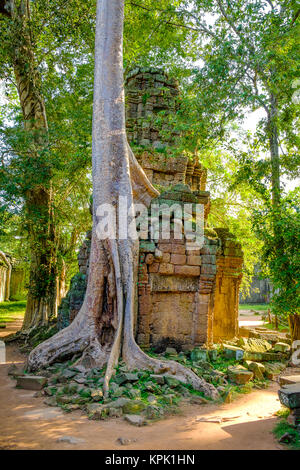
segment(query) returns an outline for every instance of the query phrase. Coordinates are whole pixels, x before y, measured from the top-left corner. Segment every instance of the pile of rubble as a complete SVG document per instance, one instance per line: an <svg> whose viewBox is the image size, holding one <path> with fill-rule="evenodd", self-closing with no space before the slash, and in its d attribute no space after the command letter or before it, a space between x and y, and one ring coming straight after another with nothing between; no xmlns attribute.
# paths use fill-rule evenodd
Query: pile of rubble
<svg viewBox="0 0 300 470"><path fill-rule="evenodd" d="M45 404L52 406L59 406L67 412L82 410L92 419L103 419L122 416L133 424L141 425L175 411L176 407L184 402L195 404L204 404L210 401L187 384L183 384L174 377L166 375L156 375L148 371L130 371L121 363L111 381L109 396L104 398L103 389L105 369L88 369L81 365L76 365L76 358L71 362L54 364L36 375L30 375L13 365L8 373L17 379L17 387L37 391L37 397L45 396ZM177 361L189 368L196 374L215 386L220 394L220 401L231 402L235 392L250 391L252 386L259 387L266 386L267 380L275 380L286 366L290 353L290 345L279 341L273 345L265 340L253 338L241 338L230 344L216 345L212 349L195 348L190 351L179 351L169 346L164 352L155 356Z"/></svg>

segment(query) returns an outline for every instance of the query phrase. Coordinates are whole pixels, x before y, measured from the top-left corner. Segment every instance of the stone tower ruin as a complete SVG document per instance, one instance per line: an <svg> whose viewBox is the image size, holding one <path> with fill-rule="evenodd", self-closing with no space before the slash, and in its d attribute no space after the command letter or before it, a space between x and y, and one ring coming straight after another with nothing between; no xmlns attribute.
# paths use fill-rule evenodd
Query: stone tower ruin
<svg viewBox="0 0 300 470"><path fill-rule="evenodd" d="M234 338L238 333L238 307L243 258L241 247L227 229L206 229L203 248L197 250L189 251L185 234L181 240L175 239L171 232L170 240L148 238L140 241L140 249L138 291L138 313L136 325L136 337L139 344L144 347L162 351L168 346L174 346L177 350L188 349L205 344L209 346L220 340ZM128 75L125 86L126 92L126 118L128 139L137 158L151 182L159 189L161 195L151 203L162 202L170 206L174 203L182 204L186 203L203 205L206 226L210 205L210 195L206 188L207 173L197 156L190 158L185 155L174 156L173 150L181 136L169 127L168 116L176 111L178 105L179 87L175 80L170 80L166 74L159 70L147 68L137 68ZM71 321L79 310L84 296L88 267L90 241L88 236L81 249L78 258L81 277L74 280L67 298L62 302L60 317Z"/></svg>

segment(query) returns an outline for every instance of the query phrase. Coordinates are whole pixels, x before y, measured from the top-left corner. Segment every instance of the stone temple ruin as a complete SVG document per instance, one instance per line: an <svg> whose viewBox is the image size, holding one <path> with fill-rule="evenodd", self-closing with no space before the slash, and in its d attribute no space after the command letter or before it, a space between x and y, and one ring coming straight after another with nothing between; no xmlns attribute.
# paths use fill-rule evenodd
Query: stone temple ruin
<svg viewBox="0 0 300 470"><path fill-rule="evenodd" d="M175 203L202 204L204 208L205 230L205 243L201 249L189 251L185 234L181 239L175 239L172 233L170 239L140 240L140 249L138 291L138 313L136 325L136 337L138 344L146 348L152 348L159 352L170 346L180 349L189 349L205 344L209 346L220 340L233 338L238 335L238 307L243 258L241 247L227 229L213 229L206 227L210 206L210 194L206 190L206 182L207 172L200 162L198 155L191 158L185 155L176 155L174 150L180 136L168 126L168 116L176 111L179 88L175 80L169 80L166 74L158 70L138 68L134 70L126 79L126 117L128 138L140 163L151 182L159 189L161 195L151 203L162 202L170 206ZM89 233L78 255L80 273L72 280L70 291L60 307L59 321L61 328L74 319L82 304L87 281L90 243Z"/></svg>

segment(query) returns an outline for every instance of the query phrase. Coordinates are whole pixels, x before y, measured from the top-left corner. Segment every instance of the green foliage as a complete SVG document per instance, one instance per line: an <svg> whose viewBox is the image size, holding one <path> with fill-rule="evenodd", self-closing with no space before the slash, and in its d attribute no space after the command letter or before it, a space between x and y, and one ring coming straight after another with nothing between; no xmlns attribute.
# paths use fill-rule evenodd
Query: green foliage
<svg viewBox="0 0 300 470"><path fill-rule="evenodd" d="M262 262L266 273L270 278L275 292L271 301L271 305L274 313L285 317L291 314L295 314L299 313L300 307L300 196L300 191L297 189L283 199L278 213L274 218L274 212L272 208L254 212L254 227L258 237L264 242L262 253Z"/></svg>

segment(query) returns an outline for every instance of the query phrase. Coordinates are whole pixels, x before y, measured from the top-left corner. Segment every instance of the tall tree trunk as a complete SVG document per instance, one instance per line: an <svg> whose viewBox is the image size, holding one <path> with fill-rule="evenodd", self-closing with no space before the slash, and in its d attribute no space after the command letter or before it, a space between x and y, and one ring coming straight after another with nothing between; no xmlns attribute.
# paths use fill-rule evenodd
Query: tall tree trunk
<svg viewBox="0 0 300 470"><path fill-rule="evenodd" d="M300 340L300 315L294 314L296 315L290 315L288 318L289 322L289 326L291 337L292 343L297 340Z"/></svg>
<svg viewBox="0 0 300 470"><path fill-rule="evenodd" d="M269 143L271 160L272 176L271 175L272 183L272 203L274 211L277 211L279 208L281 196L280 189L280 164L279 151L278 128L277 120L278 118L277 99L273 93L270 93L270 109L268 117L268 127Z"/></svg>
<svg viewBox="0 0 300 470"><path fill-rule="evenodd" d="M36 66L30 29L30 0L23 0L17 1L7 0L3 5L3 9L11 19L12 51L12 61L24 123L24 128L27 133L30 147L28 150L29 158L25 177L29 187L24 194L25 203L26 225L29 237L31 258L30 271L30 283L24 320L22 330L26 330L46 324L48 319L56 315L56 280L55 263L56 259L55 248L55 233L51 205L51 170L41 154L47 144L48 128L44 101L40 94L40 78Z"/></svg>
<svg viewBox="0 0 300 470"><path fill-rule="evenodd" d="M71 325L37 347L29 356L28 365L31 370L46 366L60 358L83 352L80 362L94 366L102 367L107 364L104 389L107 394L111 376L121 354L130 369L149 369L159 373L167 372L203 391L208 396L217 397L218 393L214 387L188 369L173 361L160 361L149 357L139 348L134 339L135 298L136 294L139 242L131 238L102 240L98 238L96 229L99 221L96 210L105 203L119 211L119 196L127 198L127 227L132 223L134 216L133 203L142 201L148 205L157 192L152 186L130 150L127 142L125 126L125 104L123 82L123 34L124 0L98 0L96 29L93 128L93 223L89 278L84 303L79 313ZM118 231L118 219L116 225Z"/></svg>

